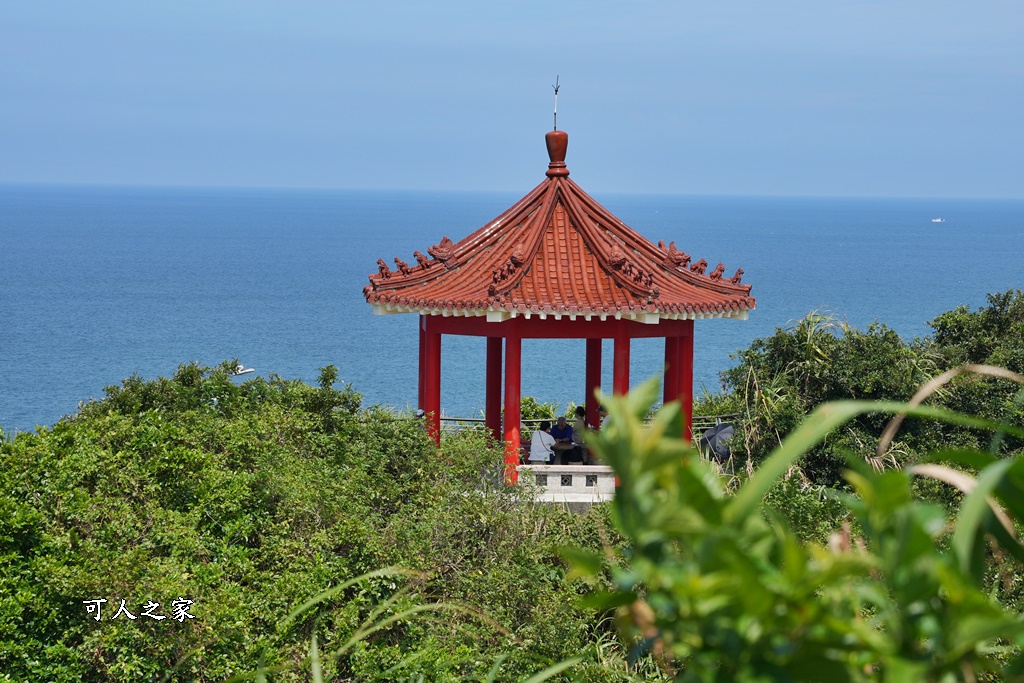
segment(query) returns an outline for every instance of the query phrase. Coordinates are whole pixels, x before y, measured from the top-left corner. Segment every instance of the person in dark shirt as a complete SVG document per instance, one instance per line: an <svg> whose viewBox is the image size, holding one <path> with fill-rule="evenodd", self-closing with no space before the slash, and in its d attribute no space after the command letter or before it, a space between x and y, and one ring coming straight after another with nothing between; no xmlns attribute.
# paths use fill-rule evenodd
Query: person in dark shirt
<svg viewBox="0 0 1024 683"><path fill-rule="evenodd" d="M560 452L562 459L568 460L569 463L582 463L583 457L582 450L573 443L573 427L567 424L566 418L563 416L557 419L556 425L551 428L551 436L555 438L556 446L556 452Z"/></svg>

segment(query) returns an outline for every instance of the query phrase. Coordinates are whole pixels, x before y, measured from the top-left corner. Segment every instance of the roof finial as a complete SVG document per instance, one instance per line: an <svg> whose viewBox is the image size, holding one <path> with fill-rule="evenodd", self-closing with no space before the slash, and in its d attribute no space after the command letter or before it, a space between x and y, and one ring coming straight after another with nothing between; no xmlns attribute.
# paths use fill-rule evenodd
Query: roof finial
<svg viewBox="0 0 1024 683"><path fill-rule="evenodd" d="M558 92L560 87L559 84L558 75L556 75L556 83L552 86L554 90L554 126L553 130L557 130L557 102Z"/></svg>

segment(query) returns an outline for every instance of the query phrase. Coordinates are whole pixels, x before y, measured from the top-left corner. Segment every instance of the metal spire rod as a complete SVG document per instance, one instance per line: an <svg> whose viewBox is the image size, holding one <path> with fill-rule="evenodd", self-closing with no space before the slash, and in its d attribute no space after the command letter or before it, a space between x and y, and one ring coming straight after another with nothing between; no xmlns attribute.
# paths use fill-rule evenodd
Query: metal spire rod
<svg viewBox="0 0 1024 683"><path fill-rule="evenodd" d="M558 84L558 75L556 75L556 83L552 86L554 90L554 130L557 130L557 102L558 92L560 87Z"/></svg>

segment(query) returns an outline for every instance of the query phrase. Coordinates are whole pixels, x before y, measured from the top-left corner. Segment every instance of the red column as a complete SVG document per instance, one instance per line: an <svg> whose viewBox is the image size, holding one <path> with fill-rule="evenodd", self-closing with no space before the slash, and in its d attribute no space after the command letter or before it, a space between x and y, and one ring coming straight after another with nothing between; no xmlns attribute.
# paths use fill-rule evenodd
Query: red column
<svg viewBox="0 0 1024 683"><path fill-rule="evenodd" d="M516 467L520 464L519 451L521 443L520 421L521 423L520 405L521 379L521 338L516 319L506 322L510 326L505 341L504 423L505 459L505 483L513 484L517 482L517 474Z"/></svg>
<svg viewBox="0 0 1024 683"><path fill-rule="evenodd" d="M423 410L427 413L426 420L428 434L440 445L441 383L441 334L432 330L431 317L425 316L425 341L424 356L425 360L424 379L424 403Z"/></svg>
<svg viewBox="0 0 1024 683"><path fill-rule="evenodd" d="M630 338L624 321L620 321L615 330L613 360L613 391L615 395L625 395L629 390L630 354Z"/></svg>
<svg viewBox="0 0 1024 683"><path fill-rule="evenodd" d="M665 338L665 353L664 357L665 363L663 389L663 404L667 405L673 401L677 400L678 394L678 360L679 338L670 336Z"/></svg>
<svg viewBox="0 0 1024 683"><path fill-rule="evenodd" d="M682 401L682 407L684 418L684 429L683 438L687 441L692 441L693 395L693 368L694 346L694 321L688 320L688 333L679 338L679 354L678 391L679 397Z"/></svg>
<svg viewBox="0 0 1024 683"><path fill-rule="evenodd" d="M599 404L594 391L600 388L601 384L602 358L602 345L603 341L600 337L595 339L587 338L586 343L585 392L586 423L596 427L599 423L598 408Z"/></svg>
<svg viewBox="0 0 1024 683"><path fill-rule="evenodd" d="M418 381L418 393L417 408L425 410L425 380L426 358L426 315L421 314L418 321L419 341L419 358Z"/></svg>
<svg viewBox="0 0 1024 683"><path fill-rule="evenodd" d="M485 422L488 429L496 441L500 441L502 437L501 422L501 397L502 381L501 377L502 363L502 337L487 337L486 366L485 415Z"/></svg>

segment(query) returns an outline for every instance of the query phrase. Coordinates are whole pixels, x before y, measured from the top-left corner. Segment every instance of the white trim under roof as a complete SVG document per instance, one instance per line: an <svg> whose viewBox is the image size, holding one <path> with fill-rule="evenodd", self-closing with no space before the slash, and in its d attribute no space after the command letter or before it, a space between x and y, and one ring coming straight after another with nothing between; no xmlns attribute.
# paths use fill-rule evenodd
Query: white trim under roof
<svg viewBox="0 0 1024 683"><path fill-rule="evenodd" d="M425 309L390 303L386 304L370 303L375 315L389 315L411 313L434 315L445 317L486 317L487 322L501 322L521 316L528 320L535 316L543 320L553 316L556 320L567 317L571 320L581 319L588 320L596 319L604 321L608 318L632 320L646 324L657 324L662 320L712 319L716 318L744 320L748 319L751 308L721 311L675 313L671 312L619 311L612 313L601 313L595 312L587 313L512 311L491 308L485 309Z"/></svg>

